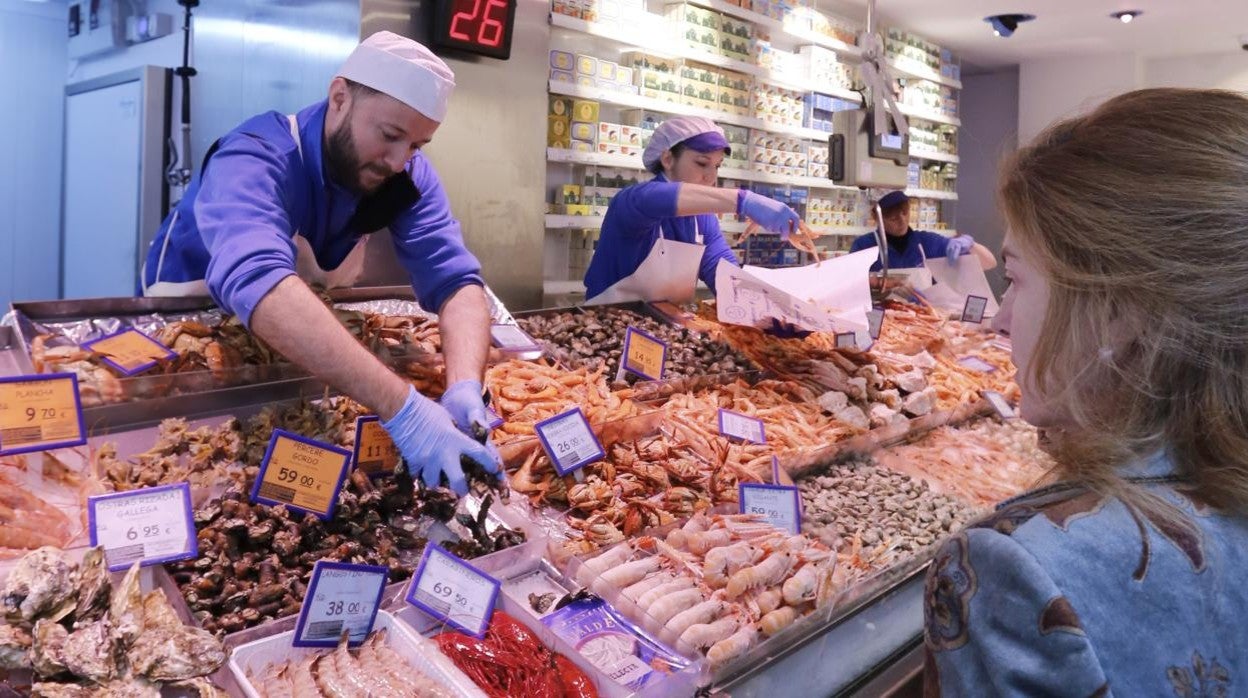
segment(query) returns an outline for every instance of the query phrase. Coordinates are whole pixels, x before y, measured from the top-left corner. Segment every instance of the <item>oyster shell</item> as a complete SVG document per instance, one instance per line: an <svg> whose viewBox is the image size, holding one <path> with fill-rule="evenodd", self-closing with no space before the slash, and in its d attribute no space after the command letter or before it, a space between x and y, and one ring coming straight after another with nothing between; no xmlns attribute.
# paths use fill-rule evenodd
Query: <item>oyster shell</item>
<svg viewBox="0 0 1248 698"><path fill-rule="evenodd" d="M0 670L31 669L31 664L29 651L34 640L28 631L16 626L0 624Z"/></svg>
<svg viewBox="0 0 1248 698"><path fill-rule="evenodd" d="M162 591L154 590L143 598L143 625L142 632L127 654L133 672L157 681L178 681L211 674L224 663L226 656L221 642L213 635L204 630L183 625L176 615Z"/></svg>
<svg viewBox="0 0 1248 698"><path fill-rule="evenodd" d="M117 677L119 670L118 664L119 648L113 635L111 622L106 618L80 626L70 634L61 648L61 658L67 669L75 675L95 682L102 683Z"/></svg>
<svg viewBox="0 0 1248 698"><path fill-rule="evenodd" d="M56 621L41 619L34 624L32 645L30 652L30 658L33 669L38 674L44 676L54 676L66 670L62 654L63 646L68 636L68 631Z"/></svg>
<svg viewBox="0 0 1248 698"><path fill-rule="evenodd" d="M203 678L196 678L188 680L174 683L172 685L179 688L188 689L195 691L199 698L228 698L228 694L224 691L218 688L208 680Z"/></svg>
<svg viewBox="0 0 1248 698"><path fill-rule="evenodd" d="M9 622L29 622L40 616L53 616L57 621L73 609L76 586L76 565L65 557L62 550L51 547L42 547L28 554L19 561L8 577L0 596L0 606Z"/></svg>
<svg viewBox="0 0 1248 698"><path fill-rule="evenodd" d="M110 576L102 547L96 547L87 551L79 568L78 587L78 598L75 610L75 619L78 624L99 619L108 610L112 588Z"/></svg>
<svg viewBox="0 0 1248 698"><path fill-rule="evenodd" d="M95 692L91 694L91 698L161 698L161 691L157 685L141 679L126 679L111 682L97 688Z"/></svg>
<svg viewBox="0 0 1248 698"><path fill-rule="evenodd" d="M32 698L92 698L95 694L93 688L77 684L42 682L33 684L31 694Z"/></svg>
<svg viewBox="0 0 1248 698"><path fill-rule="evenodd" d="M144 622L143 598L140 592L139 579L140 564L136 562L131 567L118 587L114 590L109 607L109 619L111 620L116 638L126 646L133 644L143 630Z"/></svg>

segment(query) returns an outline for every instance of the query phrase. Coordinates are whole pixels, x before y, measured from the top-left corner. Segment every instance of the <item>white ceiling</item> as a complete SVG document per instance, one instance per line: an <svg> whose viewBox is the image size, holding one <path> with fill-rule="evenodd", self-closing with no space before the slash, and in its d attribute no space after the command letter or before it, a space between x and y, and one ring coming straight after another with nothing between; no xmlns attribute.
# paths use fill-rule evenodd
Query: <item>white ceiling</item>
<svg viewBox="0 0 1248 698"><path fill-rule="evenodd" d="M877 9L884 22L908 28L923 37L959 53L966 71L975 67L990 68L1016 64L1034 58L1090 54L1134 52L1144 56L1219 53L1238 50L1240 35L1248 35L1248 0L877 0ZM1009 38L995 37L983 17L1003 13L1025 13L1037 15L1037 20L1025 23ZM834 5L848 5L859 18L865 15L866 0L818 0L816 6L834 11ZM1131 9L1143 10L1143 16L1126 25L1109 17L1112 12ZM1248 51L1243 54L1248 65Z"/></svg>

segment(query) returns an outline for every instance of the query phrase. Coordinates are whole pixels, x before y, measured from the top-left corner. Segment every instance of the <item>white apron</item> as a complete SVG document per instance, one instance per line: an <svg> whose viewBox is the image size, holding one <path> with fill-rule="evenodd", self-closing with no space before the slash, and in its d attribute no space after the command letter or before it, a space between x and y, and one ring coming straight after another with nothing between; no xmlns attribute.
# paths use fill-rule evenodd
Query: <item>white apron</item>
<svg viewBox="0 0 1248 698"><path fill-rule="evenodd" d="M695 299L696 285L705 245L699 243L702 238L695 218L695 234L699 244L669 240L661 236L653 245L648 255L632 274L621 279L594 297L586 300L586 305L621 303L639 301L667 301L675 303L685 303Z"/></svg>
<svg viewBox="0 0 1248 698"><path fill-rule="evenodd" d="M364 234L338 267L332 270L321 269L309 242L296 231L294 238L296 250L296 275L310 285L325 289L350 287L357 281L363 270L366 254L366 244L370 236ZM171 235L167 234L160 254L154 283L144 288L144 296L208 296L209 292L205 281L201 279L184 282L164 282L159 280L161 268ZM302 144L295 115L287 115L292 135L302 158ZM172 230L177 221L176 210L168 228ZM146 278L145 263L141 279Z"/></svg>

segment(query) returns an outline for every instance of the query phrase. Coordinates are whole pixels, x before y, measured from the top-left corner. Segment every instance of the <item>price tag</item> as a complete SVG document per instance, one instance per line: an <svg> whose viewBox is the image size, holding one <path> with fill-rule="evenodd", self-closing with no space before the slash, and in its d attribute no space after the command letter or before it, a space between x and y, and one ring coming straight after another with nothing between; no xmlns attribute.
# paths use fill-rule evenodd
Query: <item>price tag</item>
<svg viewBox="0 0 1248 698"><path fill-rule="evenodd" d="M838 349L856 349L857 345L855 333L851 332L847 332L843 333L835 333L835 347Z"/></svg>
<svg viewBox="0 0 1248 698"><path fill-rule="evenodd" d="M982 391L982 396L990 403L1001 418L1007 420L1017 418L1017 413L1003 395L995 391Z"/></svg>
<svg viewBox="0 0 1248 698"><path fill-rule="evenodd" d="M490 408L486 407L486 413L488 421L487 427L492 430L502 426L505 422L505 420Z"/></svg>
<svg viewBox="0 0 1248 698"><path fill-rule="evenodd" d="M988 302L986 298L969 294L966 301L962 315L961 320L965 322L982 323Z"/></svg>
<svg viewBox="0 0 1248 698"><path fill-rule="evenodd" d="M598 461L605 457L605 452L591 428L583 412L578 407L535 424L535 429L544 448L560 476L567 475L587 464Z"/></svg>
<svg viewBox="0 0 1248 698"><path fill-rule="evenodd" d="M872 309L866 313L869 330L869 336L874 340L878 340L881 332L884 313L884 309Z"/></svg>
<svg viewBox="0 0 1248 698"><path fill-rule="evenodd" d="M292 644L296 647L335 647L344 631L348 633L350 644L357 645L365 640L373 628L384 590L390 573L386 567L343 563L322 560L315 563L308 589L302 603Z"/></svg>
<svg viewBox="0 0 1248 698"><path fill-rule="evenodd" d="M158 361L175 358L177 354L161 343L141 332L132 328L83 344L82 348L91 351L100 356L102 361L127 376L134 375L157 365Z"/></svg>
<svg viewBox="0 0 1248 698"><path fill-rule="evenodd" d="M990 345L1007 352L1012 352L1012 345L1011 340L1007 337L998 336L991 341Z"/></svg>
<svg viewBox="0 0 1248 698"><path fill-rule="evenodd" d="M727 437L740 439L749 442L762 444L766 442L764 424L761 420L721 408L718 414L719 433Z"/></svg>
<svg viewBox="0 0 1248 698"><path fill-rule="evenodd" d="M995 371L996 367L980 358L976 356L961 357L957 360L959 364L969 369L983 373L987 373Z"/></svg>
<svg viewBox="0 0 1248 698"><path fill-rule="evenodd" d="M768 523L794 534L800 533L801 515L800 495L797 487L748 483L741 483L739 487L739 509L741 513L761 515Z"/></svg>
<svg viewBox="0 0 1248 698"><path fill-rule="evenodd" d="M194 526L189 483L176 484L88 497L88 520L91 546L103 546L107 565L110 571L126 570L139 560L143 566L198 557L196 530Z"/></svg>
<svg viewBox="0 0 1248 698"><path fill-rule="evenodd" d="M331 517L351 456L351 452L275 428L251 493L251 501L275 505L282 504L296 510L307 512L326 520Z"/></svg>
<svg viewBox="0 0 1248 698"><path fill-rule="evenodd" d="M407 593L406 600L414 606L458 629L479 638L483 637L489 624L500 587L499 581L436 545L431 543L426 546L422 559Z"/></svg>
<svg viewBox="0 0 1248 698"><path fill-rule="evenodd" d="M81 445L87 441L76 375L68 373L52 374L0 378L0 455L9 455Z"/></svg>
<svg viewBox="0 0 1248 698"><path fill-rule="evenodd" d="M528 335L516 325L493 324L490 331L493 344L498 348L507 351L522 351L541 350L540 346Z"/></svg>
<svg viewBox="0 0 1248 698"><path fill-rule="evenodd" d="M400 459L400 453L390 436L382 426L377 415L359 416L356 421L355 442L352 460L354 467L362 471L371 478L394 473Z"/></svg>
<svg viewBox="0 0 1248 698"><path fill-rule="evenodd" d="M629 326L626 331L622 355L623 359L623 368L648 380L662 380L664 374L667 344L647 333Z"/></svg>

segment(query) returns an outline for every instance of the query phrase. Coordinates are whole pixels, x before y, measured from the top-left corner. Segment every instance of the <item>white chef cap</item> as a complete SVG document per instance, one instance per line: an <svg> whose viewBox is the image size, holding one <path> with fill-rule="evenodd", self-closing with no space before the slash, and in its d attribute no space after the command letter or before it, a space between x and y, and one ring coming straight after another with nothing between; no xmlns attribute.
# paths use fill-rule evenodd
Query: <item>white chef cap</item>
<svg viewBox="0 0 1248 698"><path fill-rule="evenodd" d="M655 130L642 154L643 164L649 171L656 172L656 166L664 152L681 143L697 151L706 153L731 148L722 129L713 121L704 117L676 116L666 120Z"/></svg>
<svg viewBox="0 0 1248 698"><path fill-rule="evenodd" d="M455 85L453 73L447 65L422 44L389 31L381 31L371 35L357 46L338 71L337 75L384 93L406 104L430 119L440 123L444 120L450 95Z"/></svg>

